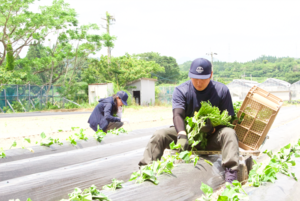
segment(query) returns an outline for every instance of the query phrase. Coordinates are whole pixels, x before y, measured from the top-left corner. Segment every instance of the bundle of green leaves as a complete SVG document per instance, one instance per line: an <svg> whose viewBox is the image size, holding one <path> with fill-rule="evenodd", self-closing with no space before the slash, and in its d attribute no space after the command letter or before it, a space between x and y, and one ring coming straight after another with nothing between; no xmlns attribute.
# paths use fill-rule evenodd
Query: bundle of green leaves
<svg viewBox="0 0 300 201"><path fill-rule="evenodd" d="M291 147L291 143L280 149L280 150L277 154L273 154L272 151L265 150L267 151L263 152L266 153L271 159L269 163L266 167L262 168L262 163L257 163L254 159L254 165L252 170L250 171L248 181L252 186L258 187L264 182L270 182L274 183L277 178L277 173L281 173L291 177L292 176L297 182L297 178L294 172L291 172L291 167L296 165L294 158L299 158L300 156L299 152L300 150L300 138L297 145Z"/></svg>
<svg viewBox="0 0 300 201"><path fill-rule="evenodd" d="M232 184L226 182L225 186L226 186L224 190L220 196L219 194L217 201L231 201L248 200L248 196L241 186L241 183L235 180L235 181L232 182ZM202 183L200 188L204 193L201 198L196 199L196 201L213 201L214 199L212 198L213 190L211 187L203 183Z"/></svg>
<svg viewBox="0 0 300 201"><path fill-rule="evenodd" d="M73 192L69 194L68 193L69 199L63 199L59 201L92 201L96 200L103 201L111 201L109 198L99 191L95 185L92 185L91 187L82 191L80 188L75 188Z"/></svg>
<svg viewBox="0 0 300 201"><path fill-rule="evenodd" d="M117 189L119 189L123 187L122 184L123 183L125 182L122 180L118 180L114 178L113 180L112 178L112 183L110 184L108 184L102 187L103 190L113 190L113 191Z"/></svg>
<svg viewBox="0 0 300 201"><path fill-rule="evenodd" d="M228 110L225 110L221 113L218 107L214 106L212 106L210 102L206 102L202 101L201 103L201 107L199 111L194 113L194 117L187 117L185 118L186 130L188 135L189 145L191 145L192 149L193 150L194 150L196 145L200 144L203 149L205 148L207 144L206 133L202 132L200 132L201 128L206 125L205 124L206 120L209 118L214 128L215 127L220 125L229 126L233 126L230 122L231 118L232 117L228 115Z"/></svg>

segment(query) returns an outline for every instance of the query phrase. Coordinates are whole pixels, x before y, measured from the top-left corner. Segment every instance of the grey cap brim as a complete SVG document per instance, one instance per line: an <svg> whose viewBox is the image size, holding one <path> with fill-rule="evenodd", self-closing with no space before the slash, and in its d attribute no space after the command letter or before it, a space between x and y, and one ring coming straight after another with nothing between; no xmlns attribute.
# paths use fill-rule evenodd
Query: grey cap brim
<svg viewBox="0 0 300 201"><path fill-rule="evenodd" d="M211 74L205 75L197 75L190 72L189 72L188 76L191 78L198 79L206 79L210 78Z"/></svg>
<svg viewBox="0 0 300 201"><path fill-rule="evenodd" d="M123 101L121 98L122 103L127 106L128 105L126 101Z"/></svg>

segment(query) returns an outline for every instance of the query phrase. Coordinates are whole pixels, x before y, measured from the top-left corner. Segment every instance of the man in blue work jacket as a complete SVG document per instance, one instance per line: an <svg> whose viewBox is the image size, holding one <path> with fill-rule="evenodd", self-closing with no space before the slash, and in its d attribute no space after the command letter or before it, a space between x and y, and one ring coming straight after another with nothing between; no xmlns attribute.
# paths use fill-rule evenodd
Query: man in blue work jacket
<svg viewBox="0 0 300 201"><path fill-rule="evenodd" d="M189 149L188 140L184 120L187 116L192 117L195 111L199 111L201 101L210 101L212 105L218 107L222 113L222 111L227 110L229 115L233 116L234 114L233 106L229 90L225 84L210 80L213 74L211 67L211 62L203 58L198 58L192 62L189 73L190 80L182 84L175 88L172 99L173 115L173 119L174 127L159 130L155 132L147 146L143 158L139 163L139 165L146 165L161 158L165 149L169 148L169 144L173 141L178 144L180 144L183 150ZM222 156L222 165L225 169L225 181L232 183L233 180L237 180L237 175L239 160L239 149L237 136L235 130L229 127L221 126L213 127L209 119L208 119L205 126L200 130L207 133L207 145L206 150L221 150ZM198 144L197 149L201 150L200 144Z"/></svg>

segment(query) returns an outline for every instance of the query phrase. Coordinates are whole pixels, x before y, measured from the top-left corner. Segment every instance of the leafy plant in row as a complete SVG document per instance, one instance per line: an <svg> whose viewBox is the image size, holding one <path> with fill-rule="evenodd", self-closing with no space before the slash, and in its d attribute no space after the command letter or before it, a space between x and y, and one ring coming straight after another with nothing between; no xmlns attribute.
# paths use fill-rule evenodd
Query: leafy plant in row
<svg viewBox="0 0 300 201"><path fill-rule="evenodd" d="M241 183L236 180L231 183L233 184L226 182L225 185L226 186L223 192L218 197L217 201L235 201L244 200L248 199L248 195L246 193L243 189ZM195 200L198 201L211 201L216 200L212 198L213 193L213 189L209 186L203 183L202 182L200 189L203 191L204 195L200 196L202 197Z"/></svg>
<svg viewBox="0 0 300 201"><path fill-rule="evenodd" d="M194 166L196 166L197 162L199 159L199 157L193 157L191 151L186 151L178 153L174 155L163 156L161 160L153 161L152 164L140 167L140 171L134 172L132 174L129 181L137 180L136 181L137 183L141 183L145 181L150 181L156 185L158 185L159 181L158 181L157 177L163 173L172 174L172 169L174 168L174 164L175 160L182 160L186 162L187 163L194 162ZM170 142L170 148L172 149L176 149L181 148L175 145L174 140L171 144Z"/></svg>
<svg viewBox="0 0 300 201"><path fill-rule="evenodd" d="M90 188L86 189L83 190L83 191L79 188L75 188L73 192L69 194L68 193L69 199L63 199L59 201L92 201L96 200L103 201L110 201L110 199L98 190L96 186L94 185L93 184Z"/></svg>
<svg viewBox="0 0 300 201"><path fill-rule="evenodd" d="M114 178L113 180L112 178L112 183L110 184L108 184L102 187L103 190L110 190L114 191L114 190L122 188L122 183L124 183L124 181L120 180L118 180Z"/></svg>
<svg viewBox="0 0 300 201"><path fill-rule="evenodd" d="M97 131L95 132L94 137L98 142L102 142L103 138L107 135L106 134L105 132L102 132L104 131L99 128L99 124L97 127Z"/></svg>
<svg viewBox="0 0 300 201"><path fill-rule="evenodd" d="M277 154L273 154L272 151L265 150L267 151L263 152L266 153L271 159L267 166L263 168L262 167L262 163L257 163L254 159L254 165L252 169L249 174L249 177L248 182L252 185L256 187L259 187L262 183L263 182L270 182L274 183L277 178L277 173L280 173L279 172L291 177L292 176L297 182L297 178L294 172L291 172L291 167L296 165L294 158L299 158L300 156L299 152L300 150L300 138L297 145L291 147L291 143L280 149L280 150Z"/></svg>
<svg viewBox="0 0 300 201"><path fill-rule="evenodd" d="M0 158L5 158L6 156L5 152L4 152L3 148L0 148Z"/></svg>
<svg viewBox="0 0 300 201"><path fill-rule="evenodd" d="M59 141L58 137L57 139L54 139L50 137L47 138L44 132L41 133L41 138L42 138L39 143L37 140L36 144L38 144L38 142L41 146L45 146L49 147L53 144L63 145L63 143Z"/></svg>
<svg viewBox="0 0 300 201"><path fill-rule="evenodd" d="M79 133L75 133L75 136L77 136L79 140L85 140L85 141L89 138L87 137L86 136L83 132L85 131L83 130L85 129L81 128Z"/></svg>
<svg viewBox="0 0 300 201"><path fill-rule="evenodd" d="M109 130L108 129L107 133L110 134L118 135L122 133L127 133L127 132L124 128L114 129L116 128Z"/></svg>

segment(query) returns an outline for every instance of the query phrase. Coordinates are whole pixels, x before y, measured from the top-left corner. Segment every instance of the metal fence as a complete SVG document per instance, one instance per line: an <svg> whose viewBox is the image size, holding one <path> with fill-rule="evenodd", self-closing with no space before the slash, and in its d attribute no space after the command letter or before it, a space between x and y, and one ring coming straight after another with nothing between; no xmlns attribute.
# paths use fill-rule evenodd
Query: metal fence
<svg viewBox="0 0 300 201"><path fill-rule="evenodd" d="M61 87L50 85L52 86L41 86L33 85L27 84L29 85L5 85L3 90L0 93L0 112L5 112L10 111L15 112L20 111L18 112L24 111L26 112L36 110L41 110L46 108L49 109L55 109L64 108L66 103L70 102L79 105L61 96L60 91Z"/></svg>
<svg viewBox="0 0 300 201"><path fill-rule="evenodd" d="M159 87L159 93L158 97L159 101L163 102L161 103L172 104L172 97L175 87L176 86L170 86L166 87Z"/></svg>

